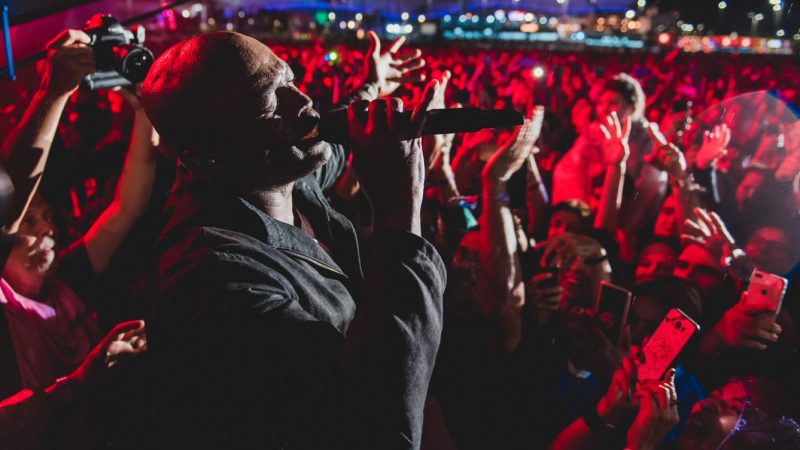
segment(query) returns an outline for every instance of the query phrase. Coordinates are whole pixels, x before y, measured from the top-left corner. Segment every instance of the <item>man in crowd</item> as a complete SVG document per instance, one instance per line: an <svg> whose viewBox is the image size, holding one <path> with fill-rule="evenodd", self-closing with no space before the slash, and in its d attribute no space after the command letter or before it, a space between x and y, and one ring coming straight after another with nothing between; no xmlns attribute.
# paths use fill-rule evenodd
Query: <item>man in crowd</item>
<svg viewBox="0 0 800 450"><path fill-rule="evenodd" d="M377 37L371 33L372 47L366 59L365 85L350 98L349 123L354 167L374 209L374 230L361 255L352 224L328 205L321 192L341 174L349 154L345 148L320 141L315 132L316 115L309 98L294 86L292 70L265 45L241 34L223 32L199 36L173 46L154 63L142 90L147 114L185 168L168 209L171 215L158 243L158 273L150 341L159 376L153 448L333 448L412 449L420 446L423 405L441 334L441 299L445 284L445 267L433 246L419 236L424 167L419 136L427 109L439 90L437 81L431 83L409 122L396 115L403 103L396 99L365 100L389 94L422 65L417 52L405 57L396 55L403 41L396 41L382 54ZM366 122L358 112L369 108Z"/></svg>

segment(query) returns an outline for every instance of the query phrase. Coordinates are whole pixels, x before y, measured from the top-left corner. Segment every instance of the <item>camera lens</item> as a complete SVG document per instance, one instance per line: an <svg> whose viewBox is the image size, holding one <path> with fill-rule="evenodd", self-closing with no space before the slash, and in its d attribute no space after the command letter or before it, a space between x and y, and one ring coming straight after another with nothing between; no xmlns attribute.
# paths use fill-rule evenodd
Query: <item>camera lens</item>
<svg viewBox="0 0 800 450"><path fill-rule="evenodd" d="M136 83L143 81L154 61L153 54L147 49L142 46L130 45L118 46L114 49L117 57L117 69L120 74L131 82Z"/></svg>

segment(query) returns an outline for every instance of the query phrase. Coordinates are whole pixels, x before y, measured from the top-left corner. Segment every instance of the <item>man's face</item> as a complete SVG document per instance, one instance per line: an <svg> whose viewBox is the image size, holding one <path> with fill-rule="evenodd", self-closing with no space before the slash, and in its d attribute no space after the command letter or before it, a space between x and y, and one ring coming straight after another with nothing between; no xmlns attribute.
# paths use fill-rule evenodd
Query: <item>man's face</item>
<svg viewBox="0 0 800 450"><path fill-rule="evenodd" d="M621 122L632 112L632 107L626 103L621 95L616 92L610 90L606 90L601 94L596 103L595 107L596 119L602 123L604 123L606 117L610 115L612 111L616 111Z"/></svg>
<svg viewBox="0 0 800 450"><path fill-rule="evenodd" d="M723 278L719 262L715 260L707 250L697 245L692 244L686 247L680 255L676 266L673 272L675 277L693 282L704 292L708 292L713 290L721 285Z"/></svg>
<svg viewBox="0 0 800 450"><path fill-rule="evenodd" d="M744 386L739 382L733 381L724 385L719 389L715 391L707 398L696 403L692 409L691 415L685 428L679 437L679 447L683 449L716 449L723 440L732 432L740 417L747 399L747 395Z"/></svg>
<svg viewBox="0 0 800 450"><path fill-rule="evenodd" d="M550 226L548 230L548 239L552 238L558 235L577 228L581 220L577 214L573 212L565 210L557 210L552 216L550 222Z"/></svg>
<svg viewBox="0 0 800 450"><path fill-rule="evenodd" d="M271 183L280 184L294 180L316 170L326 163L330 156L330 147L317 137L316 128L318 113L313 110L311 99L299 90L294 83L294 75L287 63L275 55L269 48L255 41L258 46L255 50L264 59L255 75L257 85L262 87L261 94L264 100L263 115L259 120L264 129L256 130L256 139L263 137L267 153L268 172L275 180Z"/></svg>
<svg viewBox="0 0 800 450"><path fill-rule="evenodd" d="M673 249L661 243L655 243L645 248L640 255L635 274L637 283L648 281L663 276L668 276L672 274L677 262L677 255Z"/></svg>
<svg viewBox="0 0 800 450"><path fill-rule="evenodd" d="M791 267L794 262L792 256L791 247L789 239L781 229L772 227L762 227L756 231L752 237L748 240L744 250L757 268L764 271L780 275L786 273Z"/></svg>
<svg viewBox="0 0 800 450"><path fill-rule="evenodd" d="M655 226L654 227L654 234L659 237L670 238L677 237L679 234L679 226L678 222L679 218L678 209L678 202L674 195L670 195L665 201L657 217Z"/></svg>
<svg viewBox="0 0 800 450"><path fill-rule="evenodd" d="M36 195L28 208L19 228L17 235L24 237L13 248L4 269L3 276L13 284L29 284L35 279L42 279L49 273L55 259L56 229L52 210L42 198Z"/></svg>

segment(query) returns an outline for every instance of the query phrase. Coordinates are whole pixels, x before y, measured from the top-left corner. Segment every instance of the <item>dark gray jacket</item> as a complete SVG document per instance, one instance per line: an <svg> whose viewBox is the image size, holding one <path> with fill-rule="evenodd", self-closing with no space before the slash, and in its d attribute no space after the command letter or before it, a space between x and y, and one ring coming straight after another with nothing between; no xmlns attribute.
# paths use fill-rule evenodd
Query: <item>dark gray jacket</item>
<svg viewBox="0 0 800 450"><path fill-rule="evenodd" d="M321 192L340 174L347 155L341 146L333 146L333 157L324 169L295 183L294 206L309 220L319 241L324 244L328 252L302 230L269 217L245 199L199 183L190 185L170 201L171 216L159 242L154 314L148 325L149 347L158 367L158 396L153 409L159 448L257 448L320 449L335 448L410 449L419 447L424 402L440 339L445 268L433 245L412 233L378 232L367 241L362 256L351 222L331 208Z"/></svg>

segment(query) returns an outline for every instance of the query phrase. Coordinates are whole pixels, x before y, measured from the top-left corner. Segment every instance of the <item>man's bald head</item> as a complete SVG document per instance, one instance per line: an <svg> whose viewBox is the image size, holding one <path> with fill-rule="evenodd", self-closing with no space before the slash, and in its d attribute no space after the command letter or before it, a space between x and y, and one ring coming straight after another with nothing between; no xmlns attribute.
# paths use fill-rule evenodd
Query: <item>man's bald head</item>
<svg viewBox="0 0 800 450"><path fill-rule="evenodd" d="M290 68L267 47L255 39L237 33L217 32L192 38L175 45L158 58L143 85L143 103L148 116L166 143L180 154L186 163L191 158L219 161L235 159L246 165L268 164L281 172L292 172L292 164L304 159L304 155L293 146L298 140L299 119L314 114L310 100L292 84L293 75Z"/></svg>

